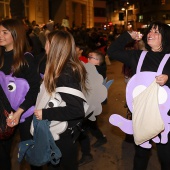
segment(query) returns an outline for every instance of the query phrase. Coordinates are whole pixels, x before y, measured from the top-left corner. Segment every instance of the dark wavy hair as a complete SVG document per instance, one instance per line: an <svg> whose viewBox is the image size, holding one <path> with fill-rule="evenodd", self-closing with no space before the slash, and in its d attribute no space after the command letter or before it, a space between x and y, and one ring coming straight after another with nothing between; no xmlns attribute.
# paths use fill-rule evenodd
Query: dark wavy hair
<svg viewBox="0 0 170 170"><path fill-rule="evenodd" d="M152 28L158 28L159 31L162 36L162 52L166 53L170 53L170 43L169 45L170 39L170 26L169 26L166 24L159 21L154 21L156 22L152 22L149 26L145 33L145 35L143 39L145 43L145 48L149 51L151 51L151 47L147 44L147 34L149 33Z"/></svg>

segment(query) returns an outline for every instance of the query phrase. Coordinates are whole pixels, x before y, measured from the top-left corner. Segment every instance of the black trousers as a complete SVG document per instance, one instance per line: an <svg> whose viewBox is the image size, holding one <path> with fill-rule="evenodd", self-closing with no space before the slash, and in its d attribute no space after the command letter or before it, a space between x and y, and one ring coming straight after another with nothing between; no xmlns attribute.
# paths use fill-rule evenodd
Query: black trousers
<svg viewBox="0 0 170 170"><path fill-rule="evenodd" d="M150 151L152 149L146 149L139 146L135 146L135 150L134 165L133 170L145 170L147 169L148 161L149 163ZM168 142L166 144L162 144L160 143L156 144L158 157L161 165L161 170L170 170L170 134L168 134L168 138L169 138Z"/></svg>
<svg viewBox="0 0 170 170"><path fill-rule="evenodd" d="M91 133L96 139L100 139L103 138L103 134L99 128L97 122L97 118L96 116L96 121L92 121L88 119L84 120L82 127L83 130L84 128L84 131L87 131Z"/></svg>
<svg viewBox="0 0 170 170"><path fill-rule="evenodd" d="M14 133L9 139L5 140L0 140L0 170L11 170L11 156L10 156L12 144L14 138L16 133L16 129ZM20 138L22 141L31 139L32 137L30 133L30 127L32 119L32 116L31 116L27 118L26 118L25 122L19 124L16 128L19 129L20 137Z"/></svg>
<svg viewBox="0 0 170 170"><path fill-rule="evenodd" d="M62 156L60 160L59 164L55 165L55 166L51 164L52 163L47 164L47 169L50 170L78 170L78 145L77 141L75 142L73 142L73 136L71 135L71 131L67 129L64 133L60 134L60 139L55 142L59 149L60 149ZM44 167L39 167L31 166L31 170L42 170L43 168Z"/></svg>
<svg viewBox="0 0 170 170"><path fill-rule="evenodd" d="M78 170L78 145L77 141L75 142L73 142L73 138L70 132L71 131L67 131L60 135L60 139L56 141L56 144L59 148L62 154L62 156L58 165L54 166L52 164L48 164L48 170Z"/></svg>
<svg viewBox="0 0 170 170"><path fill-rule="evenodd" d="M90 139L88 135L88 130L86 129L87 130L84 129L83 133L82 131L79 137L79 141L81 149L82 154L85 155L89 155L91 151L90 143Z"/></svg>
<svg viewBox="0 0 170 170"><path fill-rule="evenodd" d="M83 127L81 128L85 131L81 132L81 133L79 137L79 141L81 148L82 154L87 155L91 154L90 153L90 140L88 135L89 131L96 139L100 139L103 138L103 134L99 128L97 124L97 119L96 121L92 121L88 119L86 119L83 123Z"/></svg>
<svg viewBox="0 0 170 170"><path fill-rule="evenodd" d="M12 143L13 141L13 137L10 138L6 140L0 140L0 170L11 170L11 155L10 157Z"/></svg>

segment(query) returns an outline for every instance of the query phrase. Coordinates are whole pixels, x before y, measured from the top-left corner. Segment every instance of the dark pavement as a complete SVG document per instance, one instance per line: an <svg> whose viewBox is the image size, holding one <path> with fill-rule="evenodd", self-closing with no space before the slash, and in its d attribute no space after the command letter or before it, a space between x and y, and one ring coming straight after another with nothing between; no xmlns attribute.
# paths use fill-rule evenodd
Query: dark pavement
<svg viewBox="0 0 170 170"><path fill-rule="evenodd" d="M116 113L126 117L127 108L124 108L125 102L125 90L126 84L125 84L123 75L121 74L122 64L116 61L112 61L108 68L107 74L108 80L114 79L114 83L112 85L109 90L108 97L107 105L103 105L103 113L99 116L98 120L99 126L102 131L106 136L108 142L102 146L98 148L92 148L91 152L95 161L93 161L80 167L79 166L79 170L132 170L133 164L134 150L134 146L133 142L129 142L125 141L126 135L118 128L114 126L109 123L109 119L110 115ZM13 170L30 170L28 165L24 162L20 165L18 164L17 159L17 154L19 137L17 135L13 145L12 155L13 159L12 158ZM160 170L160 166L157 155L155 146L152 150L149 163L147 170ZM90 135L91 143L92 145L96 140L94 137ZM46 169L44 166L44 170Z"/></svg>

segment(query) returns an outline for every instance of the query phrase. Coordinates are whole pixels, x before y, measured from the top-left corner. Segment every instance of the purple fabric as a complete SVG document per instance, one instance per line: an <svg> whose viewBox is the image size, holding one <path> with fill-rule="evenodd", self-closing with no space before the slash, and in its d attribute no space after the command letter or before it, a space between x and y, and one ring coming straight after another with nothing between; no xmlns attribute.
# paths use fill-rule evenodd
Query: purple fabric
<svg viewBox="0 0 170 170"><path fill-rule="evenodd" d="M25 79L13 77L10 75L6 75L2 72L0 70L0 83L10 103L12 108L15 110L19 109L18 108L25 99L25 97L29 89L29 85L27 81ZM26 118L33 114L34 110L34 106L33 106L30 108L22 114L20 121L21 123L25 121L25 117Z"/></svg>
<svg viewBox="0 0 170 170"><path fill-rule="evenodd" d="M164 57L160 64L157 72L140 72L142 64L146 54L146 52L143 52L140 57L137 69L137 73L131 78L127 85L126 90L126 99L128 107L132 113L132 111L133 93L135 88L141 86L145 88L146 88L154 81L155 77L156 76L162 74L162 71L164 66L166 62L169 58L169 54L165 56ZM168 142L168 134L170 130L170 116L167 114L170 109L170 88L164 85L162 87L167 96L166 101L164 101L164 103L159 104L160 111L163 121L164 121L165 129L161 134L161 138L160 138L157 136L151 140L155 142L156 143L160 143L164 144ZM122 131L128 134L133 134L132 120L128 120L117 114L114 114L110 116L109 121L112 125L119 127ZM142 144L140 146L144 148L150 148L152 147L148 140Z"/></svg>

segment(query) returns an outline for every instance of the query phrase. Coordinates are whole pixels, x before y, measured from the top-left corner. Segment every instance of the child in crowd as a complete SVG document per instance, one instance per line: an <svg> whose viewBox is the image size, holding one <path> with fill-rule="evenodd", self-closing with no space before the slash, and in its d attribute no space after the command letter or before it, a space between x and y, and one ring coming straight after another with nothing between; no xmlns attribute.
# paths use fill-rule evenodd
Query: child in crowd
<svg viewBox="0 0 170 170"><path fill-rule="evenodd" d="M90 140L88 134L89 130L93 136L97 138L97 140L92 146L92 147L97 148L106 143L107 141L107 140L106 136L102 133L97 124L97 119L96 121L92 121L88 119L88 117L84 119L83 126L84 131L80 134L79 140L81 147L82 154L82 158L79 161L79 166L83 165L92 161L93 161L93 157L91 153L90 152ZM102 52L98 51L92 51L94 52L90 52L88 56L88 62L94 65L95 65L96 68L99 74L100 74L104 77L102 78L106 78L106 69L105 58Z"/></svg>
<svg viewBox="0 0 170 170"><path fill-rule="evenodd" d="M95 52L90 52L88 56L88 63L90 63L94 65L95 65L96 68L100 75L101 74L105 80L106 76L106 73L107 69L105 61L105 57L103 53L99 51L93 51Z"/></svg>
<svg viewBox="0 0 170 170"><path fill-rule="evenodd" d="M83 42L79 41L77 42L76 43L76 50L79 60L84 61L82 62L87 63L88 61L87 53L88 49L88 48Z"/></svg>

